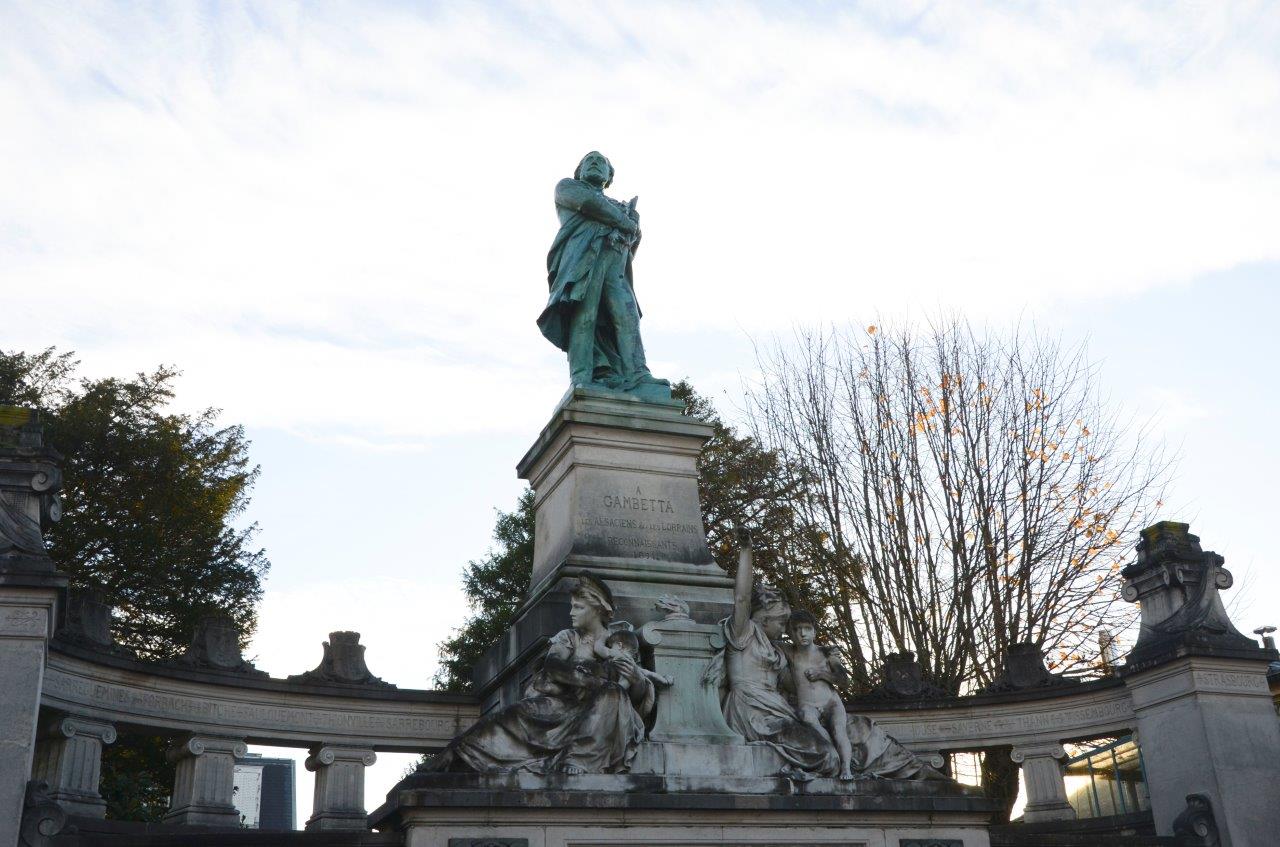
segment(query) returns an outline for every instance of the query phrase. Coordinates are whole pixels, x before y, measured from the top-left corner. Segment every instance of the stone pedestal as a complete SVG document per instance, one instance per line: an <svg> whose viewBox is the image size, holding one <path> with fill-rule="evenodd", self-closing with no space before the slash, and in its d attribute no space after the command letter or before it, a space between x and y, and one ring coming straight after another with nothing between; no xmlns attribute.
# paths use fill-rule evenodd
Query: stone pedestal
<svg viewBox="0 0 1280 847"><path fill-rule="evenodd" d="M375 763L377 757L373 750L327 746L323 746L311 752L305 763L306 769L315 773L313 813L305 825L306 830L367 830L367 815L364 806L365 769Z"/></svg>
<svg viewBox="0 0 1280 847"><path fill-rule="evenodd" d="M240 826L240 816L233 804L235 759L244 757L248 747L241 739L191 735L168 752L169 759L176 763L175 782L169 809L164 818L165 822L189 825Z"/></svg>
<svg viewBox="0 0 1280 847"><path fill-rule="evenodd" d="M1022 772L1027 795L1027 801L1022 820L1030 823L1051 820L1075 819L1076 813L1068 801L1061 761L1067 757L1063 745L1051 744L1014 747L1010 754L1013 761L1022 765Z"/></svg>
<svg viewBox="0 0 1280 847"><path fill-rule="evenodd" d="M707 745L744 745L744 739L727 725L720 705L718 688L703 678L715 653L725 644L719 626L695 623L687 614L677 613L646 624L640 630L641 641L652 649L655 671L671 679L674 684L659 691L654 724L648 736L649 741Z"/></svg>
<svg viewBox="0 0 1280 847"><path fill-rule="evenodd" d="M106 804L99 793L102 751L104 744L112 744L118 735L111 724L63 715L47 723L37 746L32 778L47 783L49 797L59 803L69 814L99 818L104 817Z"/></svg>
<svg viewBox="0 0 1280 847"><path fill-rule="evenodd" d="M630 774L566 776L550 779L525 773L500 775L452 774L411 775L388 795L388 802L369 817L376 829L405 833L405 847L453 847L496 844L529 847L567 847L571 845L714 845L790 847L825 845L988 847L987 822L998 805L975 789L953 784L867 779L847 782L825 779L794 785L781 778L758 779L728 776L711 779L667 777Z"/></svg>
<svg viewBox="0 0 1280 847"><path fill-rule="evenodd" d="M1132 697L1157 834L1172 835L1174 821L1185 808L1188 795L1205 794L1211 805L1225 847L1274 843L1280 830L1280 806L1275 799L1280 780L1280 727L1267 683L1267 661L1250 661L1205 657L1189 657L1125 678Z"/></svg>
<svg viewBox="0 0 1280 847"><path fill-rule="evenodd" d="M683 415L679 402L659 403L576 387L567 394L538 438L518 466L518 474L535 489L535 546L531 590L506 638L486 655L475 669L477 688L486 709L515 702L524 686L530 662L540 653L546 638L563 628L568 618L568 592L580 571L590 570L610 585L617 603L615 618L639 624L653 617L654 602L660 595L674 593L689 606L696 619L714 621L731 612L731 580L714 563L706 542L698 495L697 459L712 430L709 425Z"/></svg>

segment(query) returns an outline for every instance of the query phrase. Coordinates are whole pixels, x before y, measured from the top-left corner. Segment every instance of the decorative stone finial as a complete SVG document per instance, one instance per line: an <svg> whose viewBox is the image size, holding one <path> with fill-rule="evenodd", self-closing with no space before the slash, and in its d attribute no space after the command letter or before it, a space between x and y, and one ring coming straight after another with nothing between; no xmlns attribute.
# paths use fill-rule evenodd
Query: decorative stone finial
<svg viewBox="0 0 1280 847"><path fill-rule="evenodd" d="M44 445L37 411L16 406L0 405L0 571L54 573L55 569L45 547L43 533L47 526L61 518L61 504L56 494L62 483L58 454Z"/></svg>
<svg viewBox="0 0 1280 847"><path fill-rule="evenodd" d="M1034 688L1077 685L1081 681L1050 672L1046 666L1043 651L1038 645L1032 642L1019 642L1011 645L1005 659L1004 673L979 693L995 693L1026 690Z"/></svg>
<svg viewBox="0 0 1280 847"><path fill-rule="evenodd" d="M323 643L323 655L320 665L311 671L287 677L290 681L323 684L355 685L391 688L397 687L373 675L367 667L365 659L365 646L359 643L360 633L351 631L336 631L329 634L329 641Z"/></svg>
<svg viewBox="0 0 1280 847"><path fill-rule="evenodd" d="M663 594L655 602L655 609L665 613L665 620L681 620L690 619L690 608L687 602L672 594Z"/></svg>
<svg viewBox="0 0 1280 847"><path fill-rule="evenodd" d="M922 668L911 651L885 655L881 673L881 682L866 696L871 699L914 700L933 699L947 696L946 692L937 686L924 680Z"/></svg>
<svg viewBox="0 0 1280 847"><path fill-rule="evenodd" d="M267 672L256 669L253 664L243 659L239 644L240 630L232 617L225 613L214 613L199 619L191 645L179 659L181 663L192 667L257 676L267 676Z"/></svg>
<svg viewBox="0 0 1280 847"><path fill-rule="evenodd" d="M1236 630L1226 612L1219 591L1233 585L1232 575L1223 566L1223 557L1211 551L1202 550L1197 536L1189 533L1189 524L1164 520L1144 529L1137 545L1137 560L1120 572L1125 581L1121 596L1127 601L1140 603L1141 625L1137 643L1127 659L1125 669L1130 672L1186 655L1247 655L1265 658L1268 651L1261 651L1256 643Z"/></svg>
<svg viewBox="0 0 1280 847"><path fill-rule="evenodd" d="M81 588L72 589L68 595L67 614L57 637L61 641L90 649L126 655L133 655L132 651L115 643L111 628L113 608L105 587L97 583L91 583Z"/></svg>

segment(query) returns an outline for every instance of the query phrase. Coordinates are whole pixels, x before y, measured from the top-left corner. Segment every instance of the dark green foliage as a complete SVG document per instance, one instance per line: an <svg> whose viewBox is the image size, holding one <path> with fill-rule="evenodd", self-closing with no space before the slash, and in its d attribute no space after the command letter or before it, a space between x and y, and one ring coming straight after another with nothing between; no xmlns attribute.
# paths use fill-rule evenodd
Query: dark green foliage
<svg viewBox="0 0 1280 847"><path fill-rule="evenodd" d="M499 512L493 536L498 546L485 559L468 563L463 573L464 588L472 613L463 626L439 646L439 666L434 682L440 690L455 692L471 691L472 685L472 669L486 650L499 639L509 626L528 589L532 571L534 535L533 490L525 490L512 512Z"/></svg>
<svg viewBox="0 0 1280 847"><path fill-rule="evenodd" d="M116 742L103 748L102 768L99 792L107 804L106 815L109 820L159 822L167 810L169 794L174 781L175 767L164 755L172 740L162 736L121 733Z"/></svg>
<svg viewBox="0 0 1280 847"><path fill-rule="evenodd" d="M261 579L270 565L262 550L252 547L256 526L236 527L258 470L250 464L242 427L216 427L216 409L192 415L167 411L177 373L166 366L128 379L74 379L78 361L51 348L40 353L0 352L0 402L40 408L47 442L62 454L64 518L46 533L52 559L70 577L73 590L93 582L103 586L116 609L113 630L116 640L145 659L170 659L185 650L198 619L212 609L224 610L238 622L245 644L256 625L256 604L262 593ZM104 750L101 790L112 818L156 821L163 812L174 774L163 753L169 742L165 737L127 735Z"/></svg>
<svg viewBox="0 0 1280 847"><path fill-rule="evenodd" d="M243 512L258 469L249 464L248 443L240 426L217 428L214 408L192 415L168 412L177 372L165 367L127 379L72 380L78 362L51 349L39 354L0 353L0 402L34 406L42 410L46 442L62 453L64 518L47 532L51 555L58 567L70 575L73 588L94 582L104 586L117 611L113 629L117 641L145 658L167 659L183 652L199 617L215 608L233 615L247 641L256 623L256 604L262 593L261 578L270 565L262 550L251 547L257 526L239 527L232 525Z"/></svg>

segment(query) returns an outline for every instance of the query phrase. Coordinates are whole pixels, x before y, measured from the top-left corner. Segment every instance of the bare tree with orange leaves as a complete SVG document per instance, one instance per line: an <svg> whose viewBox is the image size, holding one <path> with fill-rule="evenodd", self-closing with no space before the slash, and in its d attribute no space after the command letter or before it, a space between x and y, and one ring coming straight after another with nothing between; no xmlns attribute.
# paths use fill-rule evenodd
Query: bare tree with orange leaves
<svg viewBox="0 0 1280 847"><path fill-rule="evenodd" d="M822 531L800 535L813 541L803 553L804 577L823 599L829 630L854 667L871 667L887 653L912 650L932 683L954 693L973 691L998 677L1010 645L1028 640L1042 646L1055 670L1078 672L1097 667L1099 630L1122 631L1132 620L1132 608L1119 601L1119 569L1135 534L1158 506L1172 464L1148 431L1129 423L1101 396L1098 371L1082 346L1065 347L1049 336L1019 328L1003 335L976 331L961 318L946 318L917 331L909 327L797 331L794 344L777 344L760 352L761 379L748 393L748 414L759 440L805 478L804 493L794 505L800 519Z"/></svg>

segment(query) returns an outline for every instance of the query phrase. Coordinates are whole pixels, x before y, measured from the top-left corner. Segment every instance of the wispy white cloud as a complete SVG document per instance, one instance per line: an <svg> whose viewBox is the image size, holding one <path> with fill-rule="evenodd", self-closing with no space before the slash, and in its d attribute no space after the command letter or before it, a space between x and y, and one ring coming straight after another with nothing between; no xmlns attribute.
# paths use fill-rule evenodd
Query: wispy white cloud
<svg viewBox="0 0 1280 847"><path fill-rule="evenodd" d="M370 440L405 444L441 433L535 426L563 379L561 359L531 325L544 300L543 257L555 226L549 190L587 148L600 147L618 164L617 194L639 194L646 236L636 267L649 331L739 333L932 303L1000 313L1137 291L1245 263L1280 258L1273 203L1280 194L1280 14L1263 5L955 7L874 4L857 12L787 4L453 4L422 10L400 5L12 6L0 13L0 123L15 130L0 135L0 271L18 314L7 346L93 346L92 368L115 372L175 361L187 371L184 399L225 406L239 421L340 437L358 426Z"/></svg>

